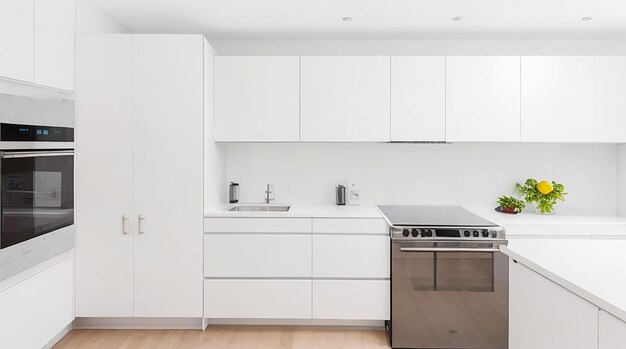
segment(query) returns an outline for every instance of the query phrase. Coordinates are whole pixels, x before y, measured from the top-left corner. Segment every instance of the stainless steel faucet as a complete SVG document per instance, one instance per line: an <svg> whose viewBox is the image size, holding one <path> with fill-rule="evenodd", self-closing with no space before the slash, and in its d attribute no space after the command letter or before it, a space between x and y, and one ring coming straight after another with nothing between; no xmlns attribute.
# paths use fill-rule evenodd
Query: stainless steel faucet
<svg viewBox="0 0 626 349"><path fill-rule="evenodd" d="M271 184L267 184L267 188L265 192L266 196L265 199L265 203L268 204L272 201L275 200L274 193L273 185Z"/></svg>

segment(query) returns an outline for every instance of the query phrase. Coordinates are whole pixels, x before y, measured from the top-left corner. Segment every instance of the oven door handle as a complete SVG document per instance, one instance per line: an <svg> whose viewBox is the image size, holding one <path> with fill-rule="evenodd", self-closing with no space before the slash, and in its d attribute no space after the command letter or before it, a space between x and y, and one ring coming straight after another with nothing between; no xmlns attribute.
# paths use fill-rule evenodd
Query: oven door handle
<svg viewBox="0 0 626 349"><path fill-rule="evenodd" d="M62 151L40 151L18 152L0 152L1 157L3 158L10 159L21 158L42 157L63 156L74 155L74 150L64 150Z"/></svg>
<svg viewBox="0 0 626 349"><path fill-rule="evenodd" d="M502 252L497 248L420 248L402 247L399 251L406 252L480 252L484 253L489 252L495 253L498 252Z"/></svg>

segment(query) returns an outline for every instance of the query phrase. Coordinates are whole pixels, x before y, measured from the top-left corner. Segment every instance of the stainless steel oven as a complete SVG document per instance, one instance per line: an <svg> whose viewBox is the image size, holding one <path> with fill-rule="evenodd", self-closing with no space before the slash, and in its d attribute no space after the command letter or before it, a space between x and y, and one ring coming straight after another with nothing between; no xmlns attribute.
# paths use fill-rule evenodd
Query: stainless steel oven
<svg viewBox="0 0 626 349"><path fill-rule="evenodd" d="M0 221L0 248L1 250L74 224L74 149L33 149L36 140L47 142L59 142L66 139L66 129L58 127L11 125L2 124L2 141L18 142L17 149L0 151L0 188L1 192ZM21 147L30 148L22 151ZM57 143L57 147L65 142Z"/></svg>
<svg viewBox="0 0 626 349"><path fill-rule="evenodd" d="M380 206L381 210L385 215L390 225L391 245L391 317L389 326L392 348L427 348L508 349L508 259L498 248L507 244L504 230L499 226L474 215L459 207L434 207Z"/></svg>

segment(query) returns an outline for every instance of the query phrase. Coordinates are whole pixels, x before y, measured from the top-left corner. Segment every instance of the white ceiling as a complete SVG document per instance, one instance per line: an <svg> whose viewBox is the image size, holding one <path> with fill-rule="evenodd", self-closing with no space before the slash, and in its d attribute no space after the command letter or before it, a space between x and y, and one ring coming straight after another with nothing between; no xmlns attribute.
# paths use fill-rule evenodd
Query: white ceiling
<svg viewBox="0 0 626 349"><path fill-rule="evenodd" d="M203 33L211 39L264 39L268 40L297 39L396 39L463 37L595 37L599 36L612 37L626 36L626 0L91 0L99 7L135 32L150 33ZM353 17L352 22L342 22L342 17ZM584 16L594 16L592 21L581 21ZM457 22L450 20L455 16L462 16L462 20Z"/></svg>

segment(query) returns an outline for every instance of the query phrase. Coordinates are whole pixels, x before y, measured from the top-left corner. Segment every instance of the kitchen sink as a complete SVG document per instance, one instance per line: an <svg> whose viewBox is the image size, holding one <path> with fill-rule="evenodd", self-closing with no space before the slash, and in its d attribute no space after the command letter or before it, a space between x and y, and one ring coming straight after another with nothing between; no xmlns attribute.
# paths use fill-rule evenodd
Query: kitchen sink
<svg viewBox="0 0 626 349"><path fill-rule="evenodd" d="M240 205L232 207L227 211L253 212L285 212L289 211L290 207L289 205Z"/></svg>

